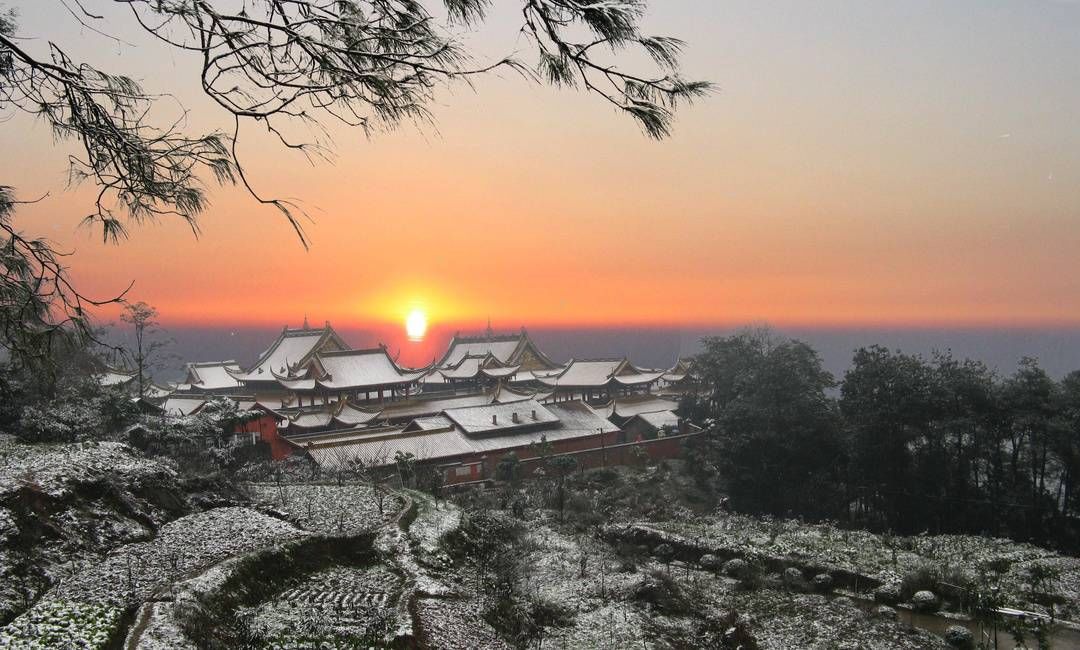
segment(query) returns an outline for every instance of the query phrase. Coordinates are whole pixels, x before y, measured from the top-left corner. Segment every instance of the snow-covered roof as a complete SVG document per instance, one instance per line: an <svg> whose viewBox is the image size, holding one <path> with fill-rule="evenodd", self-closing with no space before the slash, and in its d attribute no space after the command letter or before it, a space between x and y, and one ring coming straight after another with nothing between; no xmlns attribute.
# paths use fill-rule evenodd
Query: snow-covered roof
<svg viewBox="0 0 1080 650"><path fill-rule="evenodd" d="M153 383L149 383L144 389L143 396L150 399L158 399L166 397L173 393L173 388L163 386Z"/></svg>
<svg viewBox="0 0 1080 650"><path fill-rule="evenodd" d="M623 397L616 397L608 406L609 417L629 418L640 413L645 413L663 411L674 411L679 405L675 401L648 394Z"/></svg>
<svg viewBox="0 0 1080 650"><path fill-rule="evenodd" d="M307 447L314 460L322 466L332 468L344 461L358 459L369 465L389 465L398 452L411 453L419 461L454 457L477 453L484 454L521 448L545 439L550 442L594 436L619 429L581 402L562 402L541 407L555 417L555 421L547 423L542 428L514 429L498 435L475 436L466 434L458 426L449 430L419 426L407 431L403 428L355 435L355 442L343 444L337 439L332 446L315 446Z"/></svg>
<svg viewBox="0 0 1080 650"><path fill-rule="evenodd" d="M545 404L544 407L557 417L560 423L560 432L574 432L577 436L581 436L618 431L619 427L609 421L583 401L565 401Z"/></svg>
<svg viewBox="0 0 1080 650"><path fill-rule="evenodd" d="M652 429L659 429L666 427L678 428L679 424L679 418L673 411L658 411L652 412L640 413L634 416L631 421L639 420L648 424Z"/></svg>
<svg viewBox="0 0 1080 650"><path fill-rule="evenodd" d="M229 390L239 387L240 383L233 375L242 373L240 366L233 360L216 362L199 362L186 364L187 374L185 383L190 384L190 390Z"/></svg>
<svg viewBox="0 0 1080 650"><path fill-rule="evenodd" d="M503 363L507 363L516 351L523 335L519 334L505 336L481 337L454 337L444 358L438 365L442 367L456 366L466 356L483 358L489 354Z"/></svg>
<svg viewBox="0 0 1080 650"><path fill-rule="evenodd" d="M519 369L510 379L511 383L520 384L535 381L541 381L545 378L553 377L563 372L566 366L560 366L555 368L546 370L525 370Z"/></svg>
<svg viewBox="0 0 1080 650"><path fill-rule="evenodd" d="M553 386L603 386L609 383L613 375L627 363L625 359L606 359L582 360L572 359L561 374L538 378L541 382Z"/></svg>
<svg viewBox="0 0 1080 650"><path fill-rule="evenodd" d="M385 347L357 350L347 350L331 352L320 352L315 355L314 362L325 373L316 378L319 385L330 390L342 390L395 385L414 382L424 375L427 369L419 370L403 369L390 357Z"/></svg>
<svg viewBox="0 0 1080 650"><path fill-rule="evenodd" d="M324 328L316 329L306 327L298 329L284 328L278 337L267 350L263 352L253 366L245 372L235 375L240 381L275 381L274 373L285 375L289 374L290 370L308 360L317 351L346 350L350 347L341 339L327 322Z"/></svg>
<svg viewBox="0 0 1080 650"><path fill-rule="evenodd" d="M434 398L417 399L399 402L393 402L385 404L379 419L384 421L399 422L419 417L438 414L447 409L471 406L490 403L493 398L492 393L478 393L466 395L457 395Z"/></svg>
<svg viewBox="0 0 1080 650"><path fill-rule="evenodd" d="M528 367L553 368L557 365L535 345L523 327L519 333L497 335L489 327L486 333L478 336L463 336L456 334L450 341L447 352L437 365L440 369L445 368L456 367L461 360L469 356L478 357L493 356L501 365L513 365L524 364Z"/></svg>
<svg viewBox="0 0 1080 650"><path fill-rule="evenodd" d="M657 381L664 375L664 371L652 371L650 372L628 373L614 376L613 379L616 383L629 386L634 385L648 384Z"/></svg>
<svg viewBox="0 0 1080 650"><path fill-rule="evenodd" d="M332 421L333 417L331 413L327 411L319 411L315 412L303 412L292 415L289 419L289 427L308 428L318 428L329 427Z"/></svg>
<svg viewBox="0 0 1080 650"><path fill-rule="evenodd" d="M544 377L536 377L540 382L555 387L601 387L613 382L623 385L640 385L654 382L662 376L663 371L644 371L633 366L623 357L622 359L572 359L561 373Z"/></svg>
<svg viewBox="0 0 1080 650"><path fill-rule="evenodd" d="M503 385L499 385L495 390L492 401L502 403L515 402L530 399L537 399L537 402L550 395L550 392L543 392L513 388Z"/></svg>
<svg viewBox="0 0 1080 650"><path fill-rule="evenodd" d="M348 403L343 403L339 412L334 415L334 421L344 426L354 426L366 424L377 419L381 412L378 410L368 410L360 408Z"/></svg>
<svg viewBox="0 0 1080 650"><path fill-rule="evenodd" d="M444 410L444 414L467 434L489 434L524 427L534 427L558 422L558 418L543 406L532 399L513 402L489 404Z"/></svg>
<svg viewBox="0 0 1080 650"><path fill-rule="evenodd" d="M207 402L206 398L193 396L180 396L175 394L168 397L161 405L166 414L183 416L190 415L198 411Z"/></svg>
<svg viewBox="0 0 1080 650"><path fill-rule="evenodd" d="M449 418L444 415L437 415L417 418L411 422L405 427L404 431L433 431L453 427L453 423Z"/></svg>
<svg viewBox="0 0 1080 650"><path fill-rule="evenodd" d="M440 369L439 372L445 379L468 379L473 378L477 375L486 356L468 356L461 359L452 367L448 366Z"/></svg>
<svg viewBox="0 0 1080 650"><path fill-rule="evenodd" d="M134 380L138 374L134 371L127 371L107 368L102 372L94 375L94 379L102 386L119 386L124 385Z"/></svg>
<svg viewBox="0 0 1080 650"><path fill-rule="evenodd" d="M481 369L481 373L492 378L506 378L516 373L520 367L520 365L512 365L514 366L498 367L487 367Z"/></svg>

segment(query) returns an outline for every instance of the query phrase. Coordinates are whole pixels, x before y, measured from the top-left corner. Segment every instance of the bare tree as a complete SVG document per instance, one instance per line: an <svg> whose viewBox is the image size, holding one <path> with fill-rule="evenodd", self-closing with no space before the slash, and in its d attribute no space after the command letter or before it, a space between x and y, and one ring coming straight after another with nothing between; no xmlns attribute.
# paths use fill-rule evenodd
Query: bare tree
<svg viewBox="0 0 1080 650"><path fill-rule="evenodd" d="M171 342L160 337L161 329L157 320L157 309L144 302L140 301L135 303L126 303L120 316L121 320L131 326L134 339L133 347L128 351L137 372L138 395L143 395L149 371L160 366L164 359L164 351Z"/></svg>
<svg viewBox="0 0 1080 650"><path fill-rule="evenodd" d="M0 110L29 112L48 124L56 138L77 141L82 154L69 156L71 181L91 181L99 191L85 222L99 225L106 241L124 238L128 223L169 216L182 218L198 235L198 216L207 206L205 179L243 186L257 202L276 208L288 221L306 247L301 211L290 201L264 196L254 189L237 155L241 123L252 123L276 137L284 148L302 151L311 158L326 157L330 142L326 122L338 122L368 131L394 128L404 120L426 121L436 88L503 67L556 85L583 88L638 121L649 137L667 136L676 106L709 92L708 82L684 80L677 71L681 40L644 34L638 28L646 0L521 0L522 32L536 53L532 65L512 56L477 64L456 37L482 23L490 0L268 0L112 0L131 14L131 28L144 30L162 44L198 60L201 90L232 119L231 131L191 135L183 132L183 109L172 122L154 123L175 97L146 90L135 80L74 59L60 43L18 33L15 13L0 6ZM73 288L49 243L24 237L9 226L5 216L14 204L6 187L7 207L0 203L0 225L7 233L12 254L0 261L5 285L0 346L12 347L24 322L51 332L71 324L83 329L87 300ZM76 21L96 33L122 27L92 10L107 0L60 0ZM653 62L642 70L628 70L618 65L632 50L644 52ZM39 308L15 309L26 301ZM113 36L118 49L128 44Z"/></svg>

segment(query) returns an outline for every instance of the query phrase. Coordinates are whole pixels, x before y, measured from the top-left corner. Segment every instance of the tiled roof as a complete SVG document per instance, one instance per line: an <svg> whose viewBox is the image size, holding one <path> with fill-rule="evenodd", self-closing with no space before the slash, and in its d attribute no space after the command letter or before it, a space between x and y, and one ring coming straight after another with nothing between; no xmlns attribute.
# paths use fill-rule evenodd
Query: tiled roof
<svg viewBox="0 0 1080 650"><path fill-rule="evenodd" d="M655 429L660 429L666 426L670 427L677 428L679 424L679 418L673 411L659 411L653 412L641 413L634 416L633 420L640 420L645 422Z"/></svg>
<svg viewBox="0 0 1080 650"><path fill-rule="evenodd" d="M503 378L508 377L516 373L520 367L520 365L514 365L516 366L499 367L501 368L491 367L481 369L481 373L492 378Z"/></svg>
<svg viewBox="0 0 1080 650"><path fill-rule="evenodd" d="M662 377L663 371L645 371L635 368L625 358L615 359L571 360L560 374L537 378L540 382L553 387L601 387L613 382L623 385L638 385L651 383Z"/></svg>
<svg viewBox="0 0 1080 650"><path fill-rule="evenodd" d="M611 405L613 409L611 415L626 418L642 413L665 411L672 411L678 407L677 402L652 395L647 394L638 396L620 397L614 399Z"/></svg>
<svg viewBox="0 0 1080 650"><path fill-rule="evenodd" d="M503 363L507 363L517 349L523 335L517 335L467 338L456 337L452 340L447 353L439 364L440 367L456 366L463 359L468 356L483 357L490 354Z"/></svg>
<svg viewBox="0 0 1080 650"><path fill-rule="evenodd" d="M558 418L533 399L504 403L494 403L469 407L448 409L443 413L467 434L489 434L518 428L539 426L558 422Z"/></svg>
<svg viewBox="0 0 1080 650"><path fill-rule="evenodd" d="M254 365L244 373L235 376L242 381L275 381L273 373L287 375L292 368L306 360L323 345L329 345L334 349L348 349L348 345L344 343L327 322L326 327L319 329L304 328L298 329L285 328L271 346L262 353Z"/></svg>
<svg viewBox="0 0 1080 650"><path fill-rule="evenodd" d="M319 385L330 390L342 390L393 385L417 381L424 374L425 370L409 371L400 368L389 355L384 347L370 349L329 352L321 352L315 355L315 362L326 374L317 378Z"/></svg>
<svg viewBox="0 0 1080 650"><path fill-rule="evenodd" d="M334 420L339 423L345 426L353 426L366 424L375 420L380 416L381 412L377 410L371 411L359 408L347 403L342 406L340 411L334 415Z"/></svg>
<svg viewBox="0 0 1080 650"><path fill-rule="evenodd" d="M144 388L144 397L154 399L158 399L166 397L170 395L174 392L174 389L151 383Z"/></svg>
<svg viewBox="0 0 1080 650"><path fill-rule="evenodd" d="M332 414L323 410L322 412L310 412L297 414L290 417L289 427L310 428L316 428L329 427L333 418Z"/></svg>
<svg viewBox="0 0 1080 650"><path fill-rule="evenodd" d="M653 372L630 373L618 375L613 378L615 382L624 385L635 385L648 384L656 381L662 377L664 373L663 371L651 371Z"/></svg>
<svg viewBox="0 0 1080 650"><path fill-rule="evenodd" d="M479 372L481 364L485 358L484 356L468 356L461 359L452 367L449 366L439 369L439 373L446 379L467 379L475 377Z"/></svg>
<svg viewBox="0 0 1080 650"><path fill-rule="evenodd" d="M201 397L183 396L178 396L174 395L167 398L161 405L166 414L171 415L179 415L184 416L189 415L195 412L205 404L207 400Z"/></svg>
<svg viewBox="0 0 1080 650"><path fill-rule="evenodd" d="M431 431L453 427L453 423L449 418L444 415L437 415L418 418L409 423L405 430L408 431Z"/></svg>
<svg viewBox="0 0 1080 650"><path fill-rule="evenodd" d="M418 460L445 459L471 454L490 454L525 447L545 439L551 442L599 435L600 431L609 432L618 429L582 402L564 402L543 407L559 418L553 423L547 423L543 429L513 430L500 435L471 436L456 428L449 430L427 430L405 431L401 429L356 435L354 442L321 447L314 445L308 449L317 463L324 467L332 468L345 460L358 459L369 465L389 465L397 452L413 454Z"/></svg>
<svg viewBox="0 0 1080 650"><path fill-rule="evenodd" d="M539 378L541 382L553 386L603 386L609 383L613 374L625 363L625 359L575 360L570 362L562 373L554 376Z"/></svg>
<svg viewBox="0 0 1080 650"><path fill-rule="evenodd" d="M133 371L120 371L109 368L102 372L93 376L99 384L103 386L113 386L125 384L135 379L137 373Z"/></svg>
<svg viewBox="0 0 1080 650"><path fill-rule="evenodd" d="M449 395L444 397L417 399L400 402L392 402L384 405L380 420L398 422L418 417L438 414L447 409L491 403L492 399L492 393L478 393L465 395Z"/></svg>
<svg viewBox="0 0 1080 650"><path fill-rule="evenodd" d="M240 384L233 375L243 372L235 361L229 360L218 362L200 362L187 364L187 383L190 383L193 390L220 390L237 388Z"/></svg>

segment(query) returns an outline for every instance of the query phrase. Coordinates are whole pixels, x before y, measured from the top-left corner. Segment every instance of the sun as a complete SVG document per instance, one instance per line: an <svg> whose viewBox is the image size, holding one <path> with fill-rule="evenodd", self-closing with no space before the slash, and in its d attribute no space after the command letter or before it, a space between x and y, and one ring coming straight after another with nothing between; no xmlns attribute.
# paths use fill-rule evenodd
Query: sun
<svg viewBox="0 0 1080 650"><path fill-rule="evenodd" d="M428 322L426 313L421 308L414 308L408 314L405 320L405 329L409 340L416 341L423 340L427 330Z"/></svg>

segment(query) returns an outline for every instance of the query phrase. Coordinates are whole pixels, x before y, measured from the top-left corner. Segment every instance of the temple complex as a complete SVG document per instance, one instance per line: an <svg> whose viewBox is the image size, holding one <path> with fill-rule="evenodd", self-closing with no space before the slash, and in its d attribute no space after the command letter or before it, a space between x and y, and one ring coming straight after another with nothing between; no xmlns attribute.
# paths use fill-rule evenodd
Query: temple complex
<svg viewBox="0 0 1080 650"><path fill-rule="evenodd" d="M285 327L264 352L247 368L233 361L187 363L183 382L137 398L167 417L194 416L214 400L228 399L238 411L249 413L237 438L265 444L274 459L296 454L306 455L329 472L352 462L368 467L391 466L399 454L439 467L447 484L492 480L497 461L512 451L526 466L535 469L546 455L572 454L583 467L640 459L642 450L648 457L661 458L678 454L684 438L700 433L677 416L679 391L687 385L691 362L681 358L668 370L637 367L626 358L572 359L561 365L543 352L524 329L511 334L496 334L490 329L477 336L454 335L442 357L423 369L403 367L384 345L357 349L350 346L327 322L322 328L311 328L306 321L301 328ZM134 374L112 370L98 380L123 387L133 383Z"/></svg>

